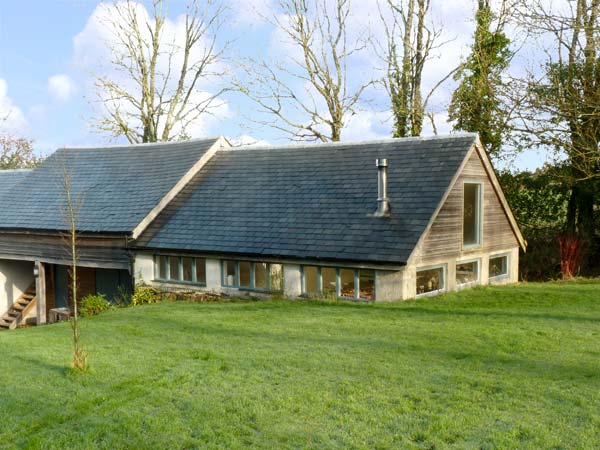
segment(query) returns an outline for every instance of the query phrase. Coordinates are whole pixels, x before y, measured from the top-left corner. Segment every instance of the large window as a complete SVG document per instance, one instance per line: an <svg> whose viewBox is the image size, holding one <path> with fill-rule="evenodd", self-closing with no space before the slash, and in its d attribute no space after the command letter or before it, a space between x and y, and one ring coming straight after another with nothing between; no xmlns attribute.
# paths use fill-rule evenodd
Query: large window
<svg viewBox="0 0 600 450"><path fill-rule="evenodd" d="M311 266L302 266L302 291L303 295L333 298L339 297L343 298L359 300L375 300L375 273L373 270Z"/></svg>
<svg viewBox="0 0 600 450"><path fill-rule="evenodd" d="M169 282L186 283L202 285L206 285L206 280L205 276L206 270L205 266L206 262L204 258L185 257L175 256L155 255L154 259L155 271L155 281Z"/></svg>
<svg viewBox="0 0 600 450"><path fill-rule="evenodd" d="M498 256L490 257L489 262L489 279L491 280L504 278L508 276L508 255L502 255Z"/></svg>
<svg viewBox="0 0 600 450"><path fill-rule="evenodd" d="M479 260L474 260L476 261L461 262L456 265L456 285L461 286L468 285L479 281Z"/></svg>
<svg viewBox="0 0 600 450"><path fill-rule="evenodd" d="M482 223L481 216L481 196L482 186L478 183L464 183L463 208L463 246L477 246L481 244L481 227Z"/></svg>
<svg viewBox="0 0 600 450"><path fill-rule="evenodd" d="M428 268L422 269L417 271L416 290L417 295L432 294L445 290L445 269L442 265L438 267Z"/></svg>
<svg viewBox="0 0 600 450"><path fill-rule="evenodd" d="M222 285L226 287L230 287L269 292L279 292L283 290L283 274L281 264L275 264L260 262L255 262L231 260L222 260Z"/></svg>

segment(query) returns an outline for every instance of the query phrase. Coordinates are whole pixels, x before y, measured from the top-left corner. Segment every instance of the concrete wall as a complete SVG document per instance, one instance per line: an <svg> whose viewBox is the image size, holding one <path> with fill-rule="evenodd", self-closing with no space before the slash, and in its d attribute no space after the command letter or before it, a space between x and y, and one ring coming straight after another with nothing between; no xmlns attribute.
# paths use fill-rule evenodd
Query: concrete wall
<svg viewBox="0 0 600 450"><path fill-rule="evenodd" d="M33 262L25 261L0 260L0 315L5 313L9 309L12 304L30 285L34 283L33 270Z"/></svg>
<svg viewBox="0 0 600 450"><path fill-rule="evenodd" d="M405 285L404 280L406 276L405 270L397 271L390 271L376 270L376 284L375 288L376 296L376 301L381 301L388 302L404 298L406 286Z"/></svg>
<svg viewBox="0 0 600 450"><path fill-rule="evenodd" d="M433 266L445 266L446 286L445 292L449 292L467 288L477 285L500 284L509 284L518 282L519 266L519 247L513 247L498 251L488 252L477 252L467 255L458 255L455 257L443 257L437 258L431 257L427 259L419 261L419 264L411 263L407 266L403 272L402 288L401 291L402 296L397 298L401 300L416 298L416 272L422 268ZM478 260L480 273L478 282L464 286L457 286L456 281L456 266L459 262ZM508 255L508 276L495 280L489 280L489 259L501 255Z"/></svg>

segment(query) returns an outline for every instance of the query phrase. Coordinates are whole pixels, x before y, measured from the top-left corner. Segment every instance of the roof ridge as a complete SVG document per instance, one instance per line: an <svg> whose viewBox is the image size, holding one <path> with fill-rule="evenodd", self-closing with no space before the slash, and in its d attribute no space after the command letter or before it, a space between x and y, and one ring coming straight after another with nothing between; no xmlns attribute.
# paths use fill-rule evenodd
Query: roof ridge
<svg viewBox="0 0 600 450"><path fill-rule="evenodd" d="M94 145L86 146L68 146L58 147L57 150L92 150L111 149L120 148L143 147L147 147L165 145L180 145L198 142L216 141L222 137L220 135L215 137L197 138L181 141L165 141L146 143L124 144L99 145L93 146Z"/></svg>
<svg viewBox="0 0 600 450"><path fill-rule="evenodd" d="M222 151L253 150L284 149L312 149L321 148L368 145L418 141L428 141L454 139L469 137L475 139L478 137L478 133L466 132L459 132L457 133L449 133L441 135L420 136L396 138L384 138L369 140L346 141L340 142L310 143L297 143L277 145L273 144L252 146L252 145L231 147L222 149Z"/></svg>

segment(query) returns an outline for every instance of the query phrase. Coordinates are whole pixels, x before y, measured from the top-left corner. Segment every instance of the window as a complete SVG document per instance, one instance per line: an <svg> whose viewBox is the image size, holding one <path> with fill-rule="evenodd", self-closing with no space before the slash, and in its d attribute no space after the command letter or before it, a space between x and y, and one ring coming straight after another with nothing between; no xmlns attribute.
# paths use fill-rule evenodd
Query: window
<svg viewBox="0 0 600 450"><path fill-rule="evenodd" d="M182 258L183 277L183 281L190 282L194 281L193 280L193 258L185 257Z"/></svg>
<svg viewBox="0 0 600 450"><path fill-rule="evenodd" d="M416 291L418 296L419 295L438 292L445 289L444 267L436 267L416 271L417 272Z"/></svg>
<svg viewBox="0 0 600 450"><path fill-rule="evenodd" d="M321 268L321 276L322 296L329 298L333 298L337 297L337 272L335 268L323 267L325 268Z"/></svg>
<svg viewBox="0 0 600 450"><path fill-rule="evenodd" d="M319 288L319 277L318 268L314 266L303 266L304 287L303 292L308 295L319 295L321 290Z"/></svg>
<svg viewBox="0 0 600 450"><path fill-rule="evenodd" d="M223 266L223 281L222 283L224 286L228 286L232 287L237 285L236 268L236 262L232 260L226 260L222 262Z"/></svg>
<svg viewBox="0 0 600 450"><path fill-rule="evenodd" d="M270 275L269 280L269 285L268 289L272 292L283 292L284 288L283 279L284 281L283 272L283 266L280 264L268 264L268 271Z"/></svg>
<svg viewBox="0 0 600 450"><path fill-rule="evenodd" d="M267 263L254 263L254 288L259 289L266 290L268 286L267 281Z"/></svg>
<svg viewBox="0 0 600 450"><path fill-rule="evenodd" d="M468 262L461 262L456 265L456 282L457 286L465 285L479 281L479 261L472 261Z"/></svg>
<svg viewBox="0 0 600 450"><path fill-rule="evenodd" d="M202 284L206 284L206 260L203 258L196 258L195 261L196 283Z"/></svg>
<svg viewBox="0 0 600 450"><path fill-rule="evenodd" d="M374 270L359 270L359 283L360 291L359 298L365 299L374 300L375 289Z"/></svg>
<svg viewBox="0 0 600 450"><path fill-rule="evenodd" d="M261 262L255 262L228 260L222 260L222 285L226 287L231 287L271 292L283 290L283 277L282 266L279 264L273 264Z"/></svg>
<svg viewBox="0 0 600 450"><path fill-rule="evenodd" d="M503 255L501 256L497 256L489 258L489 279L496 279L508 276L508 255Z"/></svg>
<svg viewBox="0 0 600 450"><path fill-rule="evenodd" d="M238 262L238 271L239 281L238 283L239 287L244 287L248 288L252 287L251 282L251 264L248 262Z"/></svg>
<svg viewBox="0 0 600 450"><path fill-rule="evenodd" d="M206 281L205 272L205 259L201 258L158 255L155 255L155 279L159 281L169 281L181 283L185 283L205 285Z"/></svg>
<svg viewBox="0 0 600 450"><path fill-rule="evenodd" d="M375 273L373 270L361 269L340 268L308 266L302 266L303 286L302 294L306 295L316 295L331 298L339 297L352 299L375 300Z"/></svg>
<svg viewBox="0 0 600 450"><path fill-rule="evenodd" d="M155 258L156 264L156 271L155 276L157 279L161 279L165 280L168 279L168 258L165 256L158 256Z"/></svg>
<svg viewBox="0 0 600 450"><path fill-rule="evenodd" d="M342 297L355 298L355 271L351 269L344 269L340 269L340 296Z"/></svg>
<svg viewBox="0 0 600 450"><path fill-rule="evenodd" d="M180 279L179 270L179 257L169 257L169 279L172 280L178 280Z"/></svg>
<svg viewBox="0 0 600 450"><path fill-rule="evenodd" d="M464 183L463 204L463 246L477 246L481 244L481 184L475 183Z"/></svg>

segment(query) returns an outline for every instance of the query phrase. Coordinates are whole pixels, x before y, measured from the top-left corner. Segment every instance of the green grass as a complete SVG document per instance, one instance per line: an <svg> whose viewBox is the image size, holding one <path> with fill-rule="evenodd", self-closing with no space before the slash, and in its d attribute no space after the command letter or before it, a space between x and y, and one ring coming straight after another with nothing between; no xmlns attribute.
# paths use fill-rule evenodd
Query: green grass
<svg viewBox="0 0 600 450"><path fill-rule="evenodd" d="M575 283L554 283L478 289L434 298L387 305L282 301L239 302L214 304L167 303L112 311L82 321L83 339L90 356L91 370L85 375L69 373L70 328L63 324L0 333L0 448L238 448L277 449L296 448L551 449L600 449L600 282Z"/></svg>

